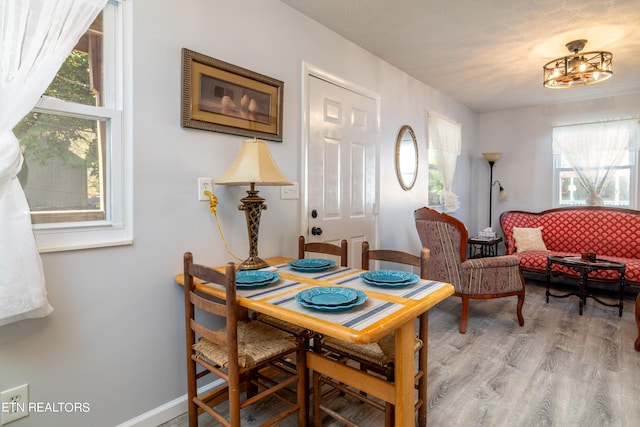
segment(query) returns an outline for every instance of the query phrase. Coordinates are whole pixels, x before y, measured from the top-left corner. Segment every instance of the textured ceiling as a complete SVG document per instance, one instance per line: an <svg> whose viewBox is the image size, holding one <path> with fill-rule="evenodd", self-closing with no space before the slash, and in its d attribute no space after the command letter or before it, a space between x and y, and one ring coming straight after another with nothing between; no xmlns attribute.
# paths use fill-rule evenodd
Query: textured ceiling
<svg viewBox="0 0 640 427"><path fill-rule="evenodd" d="M640 0L346 0L280 0L286 4L348 39L424 83L447 94L478 112L488 112L529 106L571 102L640 92ZM604 82L588 86L561 90L545 89L542 84L542 66L548 62L569 53L564 44L577 39L588 39L584 52L603 50L613 52L613 77Z"/></svg>

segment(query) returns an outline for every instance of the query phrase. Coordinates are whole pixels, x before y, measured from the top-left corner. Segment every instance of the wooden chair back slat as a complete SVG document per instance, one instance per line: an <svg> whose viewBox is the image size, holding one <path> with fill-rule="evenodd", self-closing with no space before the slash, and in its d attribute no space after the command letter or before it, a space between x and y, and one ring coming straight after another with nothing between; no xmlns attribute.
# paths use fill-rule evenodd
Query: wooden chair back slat
<svg viewBox="0 0 640 427"><path fill-rule="evenodd" d="M193 263L195 264L191 264L189 269L192 276L197 277L205 281L215 283L224 284L226 280L226 271L223 273L210 267L203 265Z"/></svg>
<svg viewBox="0 0 640 427"><path fill-rule="evenodd" d="M336 256L340 258L340 265L344 267L348 266L348 247L346 239L342 239L339 246L330 243L322 242L313 242L305 243L305 236L299 236L298 255L298 259L305 259L305 252L319 253Z"/></svg>
<svg viewBox="0 0 640 427"><path fill-rule="evenodd" d="M226 304L222 304L217 302L206 299L192 292L190 295L190 299L192 303L198 308L207 312L224 317L226 314L227 308Z"/></svg>
<svg viewBox="0 0 640 427"><path fill-rule="evenodd" d="M195 333L208 340L218 345L227 346L228 344L228 340L226 335L212 330L197 322L193 320L191 322L191 328Z"/></svg>
<svg viewBox="0 0 640 427"><path fill-rule="evenodd" d="M382 249L374 250L369 249L370 245L366 240L362 244L362 269L369 270L370 261L375 260L380 261L398 263L418 267L420 268L420 278L427 279L427 269L429 254L429 249L425 248L422 248L420 256L406 252L395 250Z"/></svg>

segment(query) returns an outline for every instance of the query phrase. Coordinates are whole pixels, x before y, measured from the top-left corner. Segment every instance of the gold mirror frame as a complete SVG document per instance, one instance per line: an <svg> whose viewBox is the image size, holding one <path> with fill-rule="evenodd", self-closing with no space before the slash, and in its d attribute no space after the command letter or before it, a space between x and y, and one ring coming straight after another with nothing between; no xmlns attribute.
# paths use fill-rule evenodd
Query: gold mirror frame
<svg viewBox="0 0 640 427"><path fill-rule="evenodd" d="M418 147L416 137L412 128L408 125L404 125L399 131L396 142L395 158L396 172L398 180L402 188L406 191L410 190L415 184L417 178L418 168Z"/></svg>

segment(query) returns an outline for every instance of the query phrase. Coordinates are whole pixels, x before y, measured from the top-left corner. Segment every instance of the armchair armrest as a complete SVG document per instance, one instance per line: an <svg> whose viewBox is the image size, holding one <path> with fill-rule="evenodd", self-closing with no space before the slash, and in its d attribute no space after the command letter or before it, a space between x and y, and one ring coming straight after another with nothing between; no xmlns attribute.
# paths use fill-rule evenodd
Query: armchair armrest
<svg viewBox="0 0 640 427"><path fill-rule="evenodd" d="M509 267L518 266L519 268L520 261L518 257L510 255L503 256L480 258L469 259L462 263L463 270L468 269L474 269L497 268Z"/></svg>
<svg viewBox="0 0 640 427"><path fill-rule="evenodd" d="M499 294L507 292L514 292L521 291L525 285L521 275L519 266L520 262L518 258L514 256L499 256L495 257L469 259L462 263L462 274L466 288L461 292L469 294Z"/></svg>

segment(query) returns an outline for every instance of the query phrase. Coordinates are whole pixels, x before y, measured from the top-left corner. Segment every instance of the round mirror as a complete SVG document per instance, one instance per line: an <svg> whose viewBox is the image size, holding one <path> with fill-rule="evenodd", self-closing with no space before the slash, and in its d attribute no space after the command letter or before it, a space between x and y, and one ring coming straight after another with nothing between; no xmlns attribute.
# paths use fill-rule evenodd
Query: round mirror
<svg viewBox="0 0 640 427"><path fill-rule="evenodd" d="M414 130L408 125L404 125L399 132L396 143L396 150L395 157L397 177L401 186L404 190L410 190L414 185L416 181L418 169L418 148Z"/></svg>

